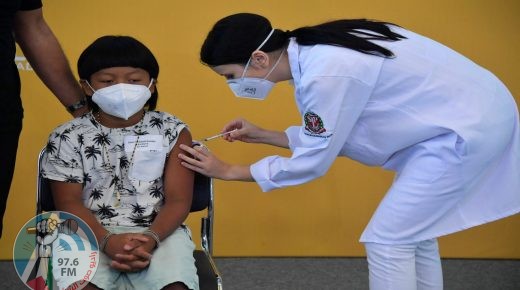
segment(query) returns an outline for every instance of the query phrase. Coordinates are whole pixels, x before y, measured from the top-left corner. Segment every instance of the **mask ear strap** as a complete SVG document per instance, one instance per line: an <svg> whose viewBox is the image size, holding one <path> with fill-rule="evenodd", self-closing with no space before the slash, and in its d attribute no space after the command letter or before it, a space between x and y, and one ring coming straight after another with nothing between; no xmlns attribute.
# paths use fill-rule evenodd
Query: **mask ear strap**
<svg viewBox="0 0 520 290"><path fill-rule="evenodd" d="M257 51L261 49L270 38L273 33L274 33L275 29L273 28L265 39L258 47L255 51Z"/></svg>
<svg viewBox="0 0 520 290"><path fill-rule="evenodd" d="M241 79L243 79L247 70L247 69L249 66L252 58L250 57L247 62L244 68L243 72L241 76Z"/></svg>
<svg viewBox="0 0 520 290"><path fill-rule="evenodd" d="M282 52L281 52L279 57L275 64L273 66L264 78L265 79L267 79L271 73L272 73L279 63L280 62L285 51L285 49L282 49Z"/></svg>
<svg viewBox="0 0 520 290"><path fill-rule="evenodd" d="M95 93L96 91L90 84L88 80L84 80L85 82L91 90Z"/></svg>
<svg viewBox="0 0 520 290"><path fill-rule="evenodd" d="M265 39L264 40L253 52L260 50L270 38L273 33L274 33L275 29L273 27L272 29ZM244 70L242 74L241 78L244 78L246 72L248 67L250 64L252 58L252 54L251 56L248 60L244 68ZM269 73L270 75L270 72Z"/></svg>
<svg viewBox="0 0 520 290"><path fill-rule="evenodd" d="M153 79L155 78L151 78L150 85L149 83L148 88L149 90L152 85L152 83L153 85L155 80Z"/></svg>

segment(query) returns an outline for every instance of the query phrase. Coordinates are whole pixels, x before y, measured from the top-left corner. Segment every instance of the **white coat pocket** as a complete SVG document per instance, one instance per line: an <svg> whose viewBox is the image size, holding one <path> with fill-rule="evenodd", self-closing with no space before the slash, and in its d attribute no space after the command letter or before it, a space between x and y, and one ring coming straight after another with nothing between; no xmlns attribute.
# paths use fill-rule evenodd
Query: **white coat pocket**
<svg viewBox="0 0 520 290"><path fill-rule="evenodd" d="M135 179L143 181L152 181L162 176L165 164L167 150L163 146L163 135L141 135L139 136L126 136L124 141L125 151L128 157L130 164L129 175L130 179Z"/></svg>

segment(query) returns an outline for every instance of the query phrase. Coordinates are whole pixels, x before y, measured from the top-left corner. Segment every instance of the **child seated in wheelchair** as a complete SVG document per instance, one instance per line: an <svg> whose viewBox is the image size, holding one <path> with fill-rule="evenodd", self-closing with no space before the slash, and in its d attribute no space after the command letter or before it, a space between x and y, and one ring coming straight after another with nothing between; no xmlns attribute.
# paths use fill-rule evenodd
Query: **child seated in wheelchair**
<svg viewBox="0 0 520 290"><path fill-rule="evenodd" d="M60 126L51 133L46 147L42 175L50 181L54 199L57 210L69 212L79 217L88 224L98 239L101 253L98 269L86 289L198 289L198 280L193 253L194 247L189 230L183 223L190 210L194 173L181 165L178 156L180 144L192 145L191 135L184 123L176 117L164 112L155 111L158 95L156 84L159 71L159 65L150 50L136 39L126 36L103 36L95 41L83 51L78 60L78 72L82 86L92 111Z"/></svg>

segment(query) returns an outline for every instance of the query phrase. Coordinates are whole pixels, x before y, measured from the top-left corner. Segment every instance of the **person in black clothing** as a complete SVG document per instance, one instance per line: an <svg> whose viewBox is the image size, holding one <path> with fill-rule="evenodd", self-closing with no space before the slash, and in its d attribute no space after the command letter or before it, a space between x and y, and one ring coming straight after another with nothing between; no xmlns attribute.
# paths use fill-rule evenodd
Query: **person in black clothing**
<svg viewBox="0 0 520 290"><path fill-rule="evenodd" d="M8 1L0 1L0 99L2 103L0 107L0 219L0 238L3 230L3 218L14 170L19 136L22 128L23 109L20 94L20 80L17 67L14 61L16 49L15 40L19 45L25 56L39 77L73 116L78 116L88 111L83 94L71 71L69 64L55 36L45 21L43 17L41 0L12 0Z"/></svg>

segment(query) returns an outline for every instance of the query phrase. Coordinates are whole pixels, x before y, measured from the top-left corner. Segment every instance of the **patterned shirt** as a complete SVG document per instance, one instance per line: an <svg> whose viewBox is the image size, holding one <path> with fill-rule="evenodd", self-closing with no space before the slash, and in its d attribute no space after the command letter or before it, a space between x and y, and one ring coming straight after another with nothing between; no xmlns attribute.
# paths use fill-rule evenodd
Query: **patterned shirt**
<svg viewBox="0 0 520 290"><path fill-rule="evenodd" d="M105 226L135 226L148 227L153 221L162 206L164 197L162 176L166 159L176 143L180 132L187 126L181 120L167 113L154 111L148 111L139 123L125 128L109 128L99 124L91 113L86 114L60 126L51 133L47 144L42 170L43 177L53 180L83 184L83 203L97 218L100 223Z"/></svg>

